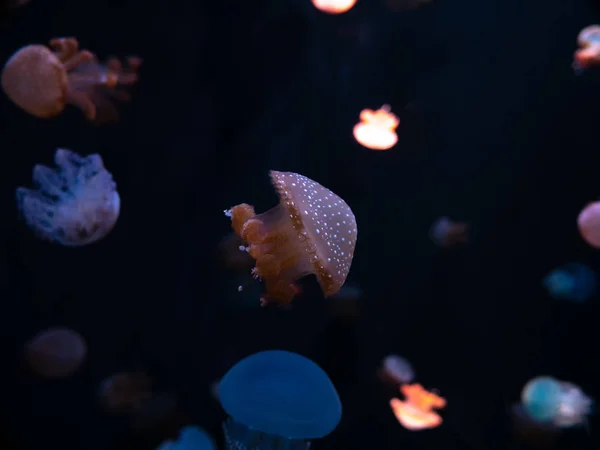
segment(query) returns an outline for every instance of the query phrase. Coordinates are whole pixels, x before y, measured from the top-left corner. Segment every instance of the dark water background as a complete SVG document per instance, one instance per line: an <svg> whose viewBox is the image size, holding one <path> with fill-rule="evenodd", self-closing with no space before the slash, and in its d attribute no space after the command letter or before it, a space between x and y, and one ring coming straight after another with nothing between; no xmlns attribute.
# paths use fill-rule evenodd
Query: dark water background
<svg viewBox="0 0 600 450"><path fill-rule="evenodd" d="M528 379L544 373L575 382L594 398L599 397L598 297L583 305L553 302L541 288L540 279L552 268L574 259L600 269L600 256L579 239L575 220L580 208L600 195L599 159L600 71L575 77L570 66L578 30L600 20L600 10L582 0L437 0L415 12L392 14L376 2L361 0L351 12L337 18L318 14L305 0L275 0L204 2L186 0L34 1L6 19L0 31L0 59L5 60L21 46L59 36L74 36L101 58L137 54L145 58L140 81L116 126L93 127L73 108L56 120L43 121L27 116L2 96L0 104L1 191L1 345L4 394L0 403L4 426L26 449L39 449L54 445L67 449L131 448L128 424L103 413L97 403L98 384L110 374L140 366L151 372L160 387L177 392L191 420L218 435L223 416L207 387L241 357L266 348L282 348L308 355L325 368L336 383L344 404L344 419L334 434L313 446L318 449L461 449L484 450L519 448L510 438L507 409ZM230 306L239 296L230 275L219 264L218 243L230 228L221 210L245 200L263 211L277 202L266 175L269 169L299 172L329 187L351 205L358 220L359 238L350 279L364 290L356 323L333 323L312 278L292 311L252 309L234 312ZM123 210L115 230L100 244L73 250L40 242L18 221L13 189L30 182L33 164L50 162L57 146L85 154L99 152L118 184ZM448 401L442 428L413 434L398 426L386 405L389 397L372 375L383 357L392 352L406 356L417 368L420 383L437 388ZM22 344L41 329L59 324L81 331L90 346L87 364L71 379L50 382L30 375L21 364ZM361 109L390 103L401 119L399 146L388 152L370 152L355 143L350 132ZM472 246L446 254L429 241L427 229L441 215L470 222ZM583 431L566 435L564 449L598 448L598 420L592 417L590 438ZM151 449L155 437L134 445Z"/></svg>

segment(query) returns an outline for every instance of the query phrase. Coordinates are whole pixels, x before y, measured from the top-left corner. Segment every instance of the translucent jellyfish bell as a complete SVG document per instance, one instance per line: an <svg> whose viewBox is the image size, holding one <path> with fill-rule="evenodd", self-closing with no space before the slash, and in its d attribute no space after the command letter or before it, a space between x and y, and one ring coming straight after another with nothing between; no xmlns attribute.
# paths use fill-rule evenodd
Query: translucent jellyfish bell
<svg viewBox="0 0 600 450"><path fill-rule="evenodd" d="M157 450L216 450L217 448L214 441L208 433L201 428L194 426L186 426L180 431L179 438L177 441L170 440L163 442Z"/></svg>
<svg viewBox="0 0 600 450"><path fill-rule="evenodd" d="M558 268L553 271L543 280L543 284L551 296L555 298L579 302L585 301L595 294L597 287L597 276L588 266L578 263L569 263L564 266Z"/></svg>
<svg viewBox="0 0 600 450"><path fill-rule="evenodd" d="M305 357L285 351L274 350L257 353L246 358L236 364L222 379L218 388L219 399L224 409L230 417L224 424L227 450L243 450L308 449L310 444L307 440L325 437L335 429L341 418L342 406L336 390L331 381L320 367Z"/></svg>
<svg viewBox="0 0 600 450"><path fill-rule="evenodd" d="M99 240L107 235L113 228L118 218L120 210L120 198L111 174L105 169L101 157L95 154L84 157L65 149L57 149L54 160L58 168L54 169L37 164L33 170L33 179L36 189L18 188L16 192L17 205L26 223L40 238L68 246L83 246Z"/></svg>

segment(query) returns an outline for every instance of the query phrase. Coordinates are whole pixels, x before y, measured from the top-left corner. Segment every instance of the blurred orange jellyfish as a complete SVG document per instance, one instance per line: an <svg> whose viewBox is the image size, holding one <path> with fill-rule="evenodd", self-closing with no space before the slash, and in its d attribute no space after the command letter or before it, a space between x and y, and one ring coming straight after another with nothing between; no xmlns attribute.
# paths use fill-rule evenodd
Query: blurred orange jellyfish
<svg viewBox="0 0 600 450"><path fill-rule="evenodd" d="M594 202L589 204L582 210L577 219L579 231L582 238L591 246L600 250L600 202Z"/></svg>
<svg viewBox="0 0 600 450"><path fill-rule="evenodd" d="M312 0L313 5L318 9L323 12L330 14L340 14L346 12L352 8L356 4L356 0Z"/></svg>
<svg viewBox="0 0 600 450"><path fill-rule="evenodd" d="M110 58L105 65L99 64L94 54L86 50L79 51L79 42L74 38L58 38L50 41L51 50L44 45L29 45L20 49L12 55L6 63L2 72L1 82L4 92L15 104L28 113L39 118L51 118L60 115L69 103L81 109L88 120L100 122L112 121L118 119L118 113L111 100L126 101L130 98L129 93L115 89L120 85L131 85L138 81L137 71L141 64L141 59L136 57L127 58L128 68L124 71L119 60Z"/></svg>
<svg viewBox="0 0 600 450"><path fill-rule="evenodd" d="M265 213L256 215L253 207L247 204L241 204L225 211L226 216L231 217L233 230L248 244L247 251L257 262L251 274L265 282L266 293L261 300L262 305L272 302L288 305L299 291L295 281L307 275L315 274L323 292L326 297L336 294L342 287L350 270L357 238L357 228L355 216L347 203L333 192L305 176L296 173L271 171L270 175L272 183L280 198L280 204Z"/></svg>
<svg viewBox="0 0 600 450"><path fill-rule="evenodd" d="M115 375L105 380L101 383L100 390L101 401L106 408L111 411L129 411L140 407L141 403L152 397L152 382L148 376L142 372L129 372Z"/></svg>
<svg viewBox="0 0 600 450"><path fill-rule="evenodd" d="M401 425L412 431L434 428L442 424L442 419L434 410L446 407L446 399L426 390L419 384L413 384L411 385L403 385L399 388L401 392L406 398L405 402L393 397L390 401L390 406L396 418Z"/></svg>
<svg viewBox="0 0 600 450"><path fill-rule="evenodd" d="M26 344L25 351L26 360L34 372L45 377L57 378L69 376L77 370L83 362L87 353L87 346L84 340L80 334L72 330L64 328L51 328L35 336Z"/></svg>
<svg viewBox="0 0 600 450"><path fill-rule="evenodd" d="M390 105L383 105L380 109L375 111L368 109L361 111L360 116L360 122L356 124L353 130L353 134L358 143L367 148L374 150L387 150L393 147L399 141L395 130L400 123L399 118L392 113Z"/></svg>
<svg viewBox="0 0 600 450"><path fill-rule="evenodd" d="M592 25L582 29L578 36L577 41L579 49L575 51L574 56L573 67L577 73L585 69L600 64L600 25Z"/></svg>

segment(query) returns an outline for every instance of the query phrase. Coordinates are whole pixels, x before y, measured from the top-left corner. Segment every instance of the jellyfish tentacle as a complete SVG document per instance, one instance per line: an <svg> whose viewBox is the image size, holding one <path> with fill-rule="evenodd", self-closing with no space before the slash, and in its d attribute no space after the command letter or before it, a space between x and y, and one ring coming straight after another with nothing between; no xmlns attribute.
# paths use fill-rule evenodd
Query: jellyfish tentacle
<svg viewBox="0 0 600 450"><path fill-rule="evenodd" d="M63 65L66 71L68 72L73 70L79 66L83 64L95 62L97 60L95 55L91 51L84 50L72 56L65 61L64 61Z"/></svg>
<svg viewBox="0 0 600 450"><path fill-rule="evenodd" d="M76 54L79 48L79 44L76 38L68 38L62 37L64 38L56 38L51 40L49 44L53 50L60 61L64 62Z"/></svg>
<svg viewBox="0 0 600 450"><path fill-rule="evenodd" d="M88 120L93 121L96 117L96 107L94 103L86 93L73 90L69 90L67 95L69 103L81 109Z"/></svg>

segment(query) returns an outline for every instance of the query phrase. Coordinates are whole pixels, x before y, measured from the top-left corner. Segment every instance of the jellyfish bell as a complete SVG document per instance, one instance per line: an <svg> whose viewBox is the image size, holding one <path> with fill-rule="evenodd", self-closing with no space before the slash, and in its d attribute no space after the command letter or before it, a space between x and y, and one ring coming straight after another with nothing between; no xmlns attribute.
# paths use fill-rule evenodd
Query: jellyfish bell
<svg viewBox="0 0 600 450"><path fill-rule="evenodd" d="M101 157L95 154L84 157L65 149L57 149L54 160L58 168L53 169L40 165L34 166L33 179L36 189L19 187L16 191L17 206L26 223L41 239L67 246L83 246L100 240L110 232L116 223L120 210L120 198L111 174L105 169Z"/></svg>
<svg viewBox="0 0 600 450"><path fill-rule="evenodd" d="M412 382L415 376L414 370L411 364L405 359L397 355L388 355L383 361L380 370L379 369L380 378L388 382L396 384L404 384Z"/></svg>
<svg viewBox="0 0 600 450"><path fill-rule="evenodd" d="M315 274L326 298L336 294L344 284L350 269L357 238L357 228L355 216L347 203L333 192L305 176L296 173L270 171L271 180L280 198L279 205L264 213L256 215L253 207L247 204L240 204L224 212L231 218L234 231L248 244L247 251L257 261L253 273L255 277L264 280L266 289L264 300L288 305L299 291L295 282L306 275Z"/></svg>
<svg viewBox="0 0 600 450"><path fill-rule="evenodd" d="M574 56L573 67L577 74L588 68L600 64L600 25L592 25L582 29L578 35L577 42L579 49L575 51Z"/></svg>
<svg viewBox="0 0 600 450"><path fill-rule="evenodd" d="M336 390L331 381L322 369L309 359L294 353L278 350L271 350L254 354L240 361L227 372L219 384L218 393L221 405L230 418L224 423L227 450L275 450L280 448L293 449L309 449L309 440L325 437L335 429L341 418L342 406Z"/></svg>
<svg viewBox="0 0 600 450"><path fill-rule="evenodd" d="M396 418L401 425L407 429L414 431L433 428L440 426L443 421L440 415L433 409L440 409L446 407L446 400L435 393L427 391L420 384L406 385L401 386L400 390L407 400L403 401L396 398L392 398L389 404Z"/></svg>
<svg viewBox="0 0 600 450"><path fill-rule="evenodd" d="M78 333L72 330L65 328L52 328L44 331L33 337L25 346L25 357L27 362L33 371L42 376L50 378L63 378L71 375L81 366L85 359L87 352L87 346L82 336Z"/></svg>
<svg viewBox="0 0 600 450"><path fill-rule="evenodd" d="M600 202L594 202L587 205L580 213L577 220L579 231L582 238L591 246L597 249L600 249Z"/></svg>
<svg viewBox="0 0 600 450"><path fill-rule="evenodd" d="M587 300L595 294L597 287L597 277L594 271L584 264L572 262L567 264L552 271L549 275L544 278L543 283L548 292L553 298L578 302L583 302Z"/></svg>
<svg viewBox="0 0 600 450"><path fill-rule="evenodd" d="M196 426L190 425L181 429L177 440L167 440L156 449L158 450L217 450L215 443L211 436L203 429Z"/></svg>
<svg viewBox="0 0 600 450"><path fill-rule="evenodd" d="M326 13L331 14L340 14L348 11L355 5L357 0L312 0L313 5L319 10Z"/></svg>
<svg viewBox="0 0 600 450"><path fill-rule="evenodd" d="M393 114L389 105L383 105L380 109L375 111L368 109L362 110L360 114L360 121L354 127L353 134L357 142L363 146L372 150L388 150L397 144L398 138L396 131L395 131L400 122L398 117Z"/></svg>

